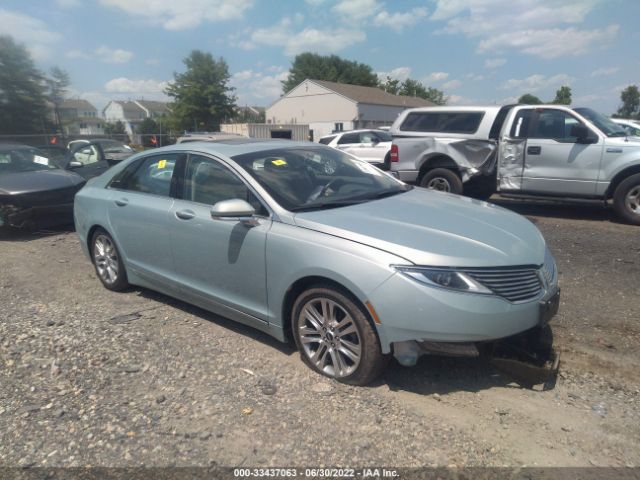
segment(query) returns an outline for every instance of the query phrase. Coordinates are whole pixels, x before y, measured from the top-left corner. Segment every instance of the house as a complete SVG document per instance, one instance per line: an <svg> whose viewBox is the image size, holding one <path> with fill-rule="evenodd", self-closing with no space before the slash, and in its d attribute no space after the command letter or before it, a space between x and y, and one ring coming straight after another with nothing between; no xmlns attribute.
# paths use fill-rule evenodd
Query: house
<svg viewBox="0 0 640 480"><path fill-rule="evenodd" d="M269 106L266 111L266 123L283 124L294 124L299 123L308 124L315 142L321 137L336 131L364 128L375 128L392 124L398 114L407 108L433 106L433 102L417 97L394 95L376 87L370 87L317 80L307 79Z"/></svg>
<svg viewBox="0 0 640 480"><path fill-rule="evenodd" d="M58 111L61 124L65 134L100 135L104 133L104 121L98 115L98 111L91 103L86 100L80 99L65 99L58 107Z"/></svg>
<svg viewBox="0 0 640 480"><path fill-rule="evenodd" d="M166 103L157 101L141 100L135 101L110 101L103 110L103 116L106 122L113 123L120 121L125 125L125 129L129 135L133 135L137 126L146 118L157 119L168 113L169 109Z"/></svg>

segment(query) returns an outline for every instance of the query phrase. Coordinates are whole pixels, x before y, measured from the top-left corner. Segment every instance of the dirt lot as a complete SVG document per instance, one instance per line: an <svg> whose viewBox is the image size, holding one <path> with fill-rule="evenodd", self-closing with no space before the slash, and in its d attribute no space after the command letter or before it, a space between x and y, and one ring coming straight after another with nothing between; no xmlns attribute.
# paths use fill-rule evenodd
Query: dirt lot
<svg viewBox="0 0 640 480"><path fill-rule="evenodd" d="M304 366L293 349L262 334L164 296L138 288L120 295L103 289L72 232L14 235L0 243L0 466L208 465L251 466L445 466L449 465L568 466L640 466L640 228L616 223L607 209L590 207L526 206L504 200L500 202L531 218L545 235L558 260L563 297L559 315L553 321L563 360L561 375L554 391L541 392L522 389L487 365L475 360L425 357L411 370L393 363L380 382L369 388L348 387L316 375Z"/></svg>

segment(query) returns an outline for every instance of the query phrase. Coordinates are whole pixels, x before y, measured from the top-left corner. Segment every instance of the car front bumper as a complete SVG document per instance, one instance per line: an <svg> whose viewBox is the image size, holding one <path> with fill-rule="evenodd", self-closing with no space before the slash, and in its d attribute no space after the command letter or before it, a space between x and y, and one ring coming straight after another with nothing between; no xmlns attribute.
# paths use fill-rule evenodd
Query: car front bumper
<svg viewBox="0 0 640 480"><path fill-rule="evenodd" d="M512 303L498 296L463 293L423 285L401 274L395 274L368 296L381 322L377 326L383 352L389 353L393 343L409 341L452 342L478 342L495 340L511 336L540 325L546 324L557 313L559 302L559 289L557 285L552 286L535 299L524 303Z"/></svg>

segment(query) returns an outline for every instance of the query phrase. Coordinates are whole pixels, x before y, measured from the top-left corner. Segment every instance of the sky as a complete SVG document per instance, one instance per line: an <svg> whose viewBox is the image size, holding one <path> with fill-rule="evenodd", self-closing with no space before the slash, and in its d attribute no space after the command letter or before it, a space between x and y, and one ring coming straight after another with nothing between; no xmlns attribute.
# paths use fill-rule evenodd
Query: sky
<svg viewBox="0 0 640 480"><path fill-rule="evenodd" d="M0 7L0 34L9 35L29 49L38 67L45 71L56 65L71 74L71 96L87 99L101 110L109 100L145 99L168 100L163 91L176 72L184 71L183 59L195 48L226 60L239 105L270 106L282 93L281 81L285 78L296 54L307 51L335 55L370 65L379 76L403 79L409 77L444 91L451 104L501 104L513 102L526 92L550 102L561 85L572 87L574 105L589 106L608 114L615 112L620 104L620 91L628 85L640 83L640 31L637 27L640 16L640 0L52 0L2 0Z"/></svg>

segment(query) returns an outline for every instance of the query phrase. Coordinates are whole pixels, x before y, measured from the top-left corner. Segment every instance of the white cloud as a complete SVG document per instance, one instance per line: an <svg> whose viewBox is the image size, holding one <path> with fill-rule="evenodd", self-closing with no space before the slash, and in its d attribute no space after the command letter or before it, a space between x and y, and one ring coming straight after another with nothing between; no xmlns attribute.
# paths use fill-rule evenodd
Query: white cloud
<svg viewBox="0 0 640 480"><path fill-rule="evenodd" d="M472 105L480 103L480 102L471 98L459 95L451 95L447 96L447 103L451 105Z"/></svg>
<svg viewBox="0 0 640 480"><path fill-rule="evenodd" d="M280 23L269 28L256 29L250 36L250 41L241 41L236 46L245 49L253 49L257 44L270 46L283 47L286 55L294 55L306 51L310 51L318 53L332 53L349 47L355 44L364 42L366 38L364 31L354 28L334 28L320 29L309 27L297 32L291 26L292 21L288 18L284 18Z"/></svg>
<svg viewBox="0 0 640 480"><path fill-rule="evenodd" d="M414 25L427 16L428 12L426 8L418 7L406 12L402 12L390 13L385 10L378 13L373 20L373 25L380 27L388 27L398 32L402 31L407 28Z"/></svg>
<svg viewBox="0 0 640 480"><path fill-rule="evenodd" d="M130 15L134 15L145 19L153 24L159 25L168 30L182 30L195 27L203 23L235 20L243 18L245 11L252 7L254 0L147 0L143 2L128 0L100 0L101 4L119 9Z"/></svg>
<svg viewBox="0 0 640 480"><path fill-rule="evenodd" d="M483 75L470 73L468 74L466 74L465 77L466 78L473 81L480 81L484 80L485 77Z"/></svg>
<svg viewBox="0 0 640 480"><path fill-rule="evenodd" d="M516 79L512 78L503 83L500 89L509 90L521 89L529 92L533 92L548 87L557 87L565 85L570 85L574 79L566 74L558 74L550 77L540 74L535 74L522 79Z"/></svg>
<svg viewBox="0 0 640 480"><path fill-rule="evenodd" d="M36 60L43 60L51 56L52 52L52 46L61 39L60 33L50 30L45 22L37 18L0 8L0 17L1 33L12 37L19 43L23 43L27 48L32 56Z"/></svg>
<svg viewBox="0 0 640 480"><path fill-rule="evenodd" d="M498 52L509 49L544 58L555 58L563 56L584 54L607 45L618 35L619 25L613 24L603 28L585 29L577 27L598 4L604 3L604 0L537 0L534 4L529 0L437 0L435 12L430 18L435 21L446 21L445 26L437 33L452 34L462 34L478 41L478 52Z"/></svg>
<svg viewBox="0 0 640 480"><path fill-rule="evenodd" d="M600 68L593 71L590 76L592 77L605 76L609 76L614 74L618 72L619 71L619 67L611 67L609 68Z"/></svg>
<svg viewBox="0 0 640 480"><path fill-rule="evenodd" d="M497 68L506 64L506 59L502 58L495 58L493 59L489 59L485 60L484 65L485 67L489 69L493 69Z"/></svg>
<svg viewBox="0 0 640 480"><path fill-rule="evenodd" d="M402 81L406 80L410 76L411 72L411 67L399 67L387 72L376 72L377 76L382 80L386 80L387 77L390 77L392 79L396 79Z"/></svg>
<svg viewBox="0 0 640 480"><path fill-rule="evenodd" d="M109 80L104 86L106 91L112 93L126 93L135 94L139 96L144 95L162 93L167 86L169 82L150 79L135 80L124 77L120 77Z"/></svg>
<svg viewBox="0 0 640 480"><path fill-rule="evenodd" d="M110 63L115 64L128 62L134 58L133 52L121 49L115 49L105 46L97 47L93 52L86 52L79 49L72 49L65 54L67 58L88 60L94 58L104 63Z"/></svg>
<svg viewBox="0 0 640 480"><path fill-rule="evenodd" d="M332 9L332 11L347 20L354 20L359 21L370 17L376 13L381 7L377 0L340 0Z"/></svg>
<svg viewBox="0 0 640 480"><path fill-rule="evenodd" d="M270 103L282 94L282 82L288 78L289 72L283 68L278 66L271 66L265 70L274 73L271 75L249 69L238 72L232 75L230 83L235 88L238 99L237 103L241 105L245 104L250 105L264 105Z"/></svg>
<svg viewBox="0 0 640 480"><path fill-rule="evenodd" d="M462 86L462 82L460 80L454 79L443 84L442 86L444 89L451 90L456 89Z"/></svg>
<svg viewBox="0 0 640 480"><path fill-rule="evenodd" d="M428 85L431 84L441 82L447 80L449 76L449 73L443 72L433 72L427 75L428 76L423 77L422 82Z"/></svg>

